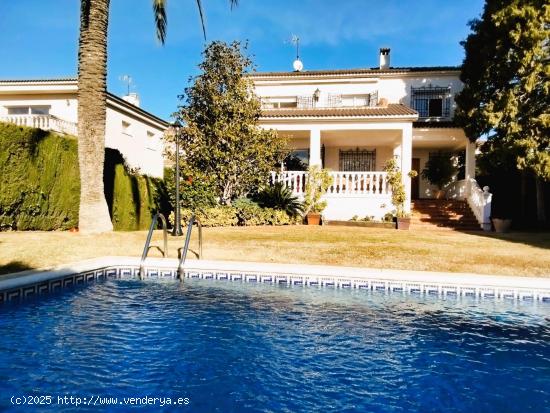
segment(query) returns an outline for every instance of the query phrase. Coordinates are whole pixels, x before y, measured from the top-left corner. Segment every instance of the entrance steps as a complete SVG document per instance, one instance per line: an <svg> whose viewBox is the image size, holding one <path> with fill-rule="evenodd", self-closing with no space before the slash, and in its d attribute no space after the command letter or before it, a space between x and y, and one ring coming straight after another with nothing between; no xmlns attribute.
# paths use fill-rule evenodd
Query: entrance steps
<svg viewBox="0 0 550 413"><path fill-rule="evenodd" d="M465 231L478 231L482 229L466 201L452 200L421 199L412 201L411 205L412 213L410 229L441 229Z"/></svg>

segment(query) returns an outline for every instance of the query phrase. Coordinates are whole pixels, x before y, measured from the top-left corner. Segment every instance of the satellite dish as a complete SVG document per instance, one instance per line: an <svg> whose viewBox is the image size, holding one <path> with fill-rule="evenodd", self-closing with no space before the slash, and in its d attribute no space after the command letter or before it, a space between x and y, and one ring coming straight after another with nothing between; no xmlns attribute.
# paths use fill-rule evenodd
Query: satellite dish
<svg viewBox="0 0 550 413"><path fill-rule="evenodd" d="M299 72L303 70L303 64L301 60L297 59L293 62L293 66L294 70Z"/></svg>

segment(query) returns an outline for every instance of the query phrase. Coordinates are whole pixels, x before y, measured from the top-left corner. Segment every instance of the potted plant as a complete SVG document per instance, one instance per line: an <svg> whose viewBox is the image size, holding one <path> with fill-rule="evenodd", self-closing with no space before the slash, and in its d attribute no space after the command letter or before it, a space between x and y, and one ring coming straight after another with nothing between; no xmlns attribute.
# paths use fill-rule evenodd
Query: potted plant
<svg viewBox="0 0 550 413"><path fill-rule="evenodd" d="M435 197L437 199L442 199L445 195L443 188L445 186L450 182L457 171L457 169L452 160L450 154L441 152L430 157L421 173L422 178L428 181L432 185L437 186L438 190Z"/></svg>
<svg viewBox="0 0 550 413"><path fill-rule="evenodd" d="M395 213L397 225L397 229L402 230L408 230L410 226L411 215L405 211L404 204L405 206L406 196L405 189L402 180L402 173L397 163L397 158L391 158L385 163L384 170L387 174L387 179L392 189L392 203L396 209ZM409 176L413 176L417 171L410 171Z"/></svg>
<svg viewBox="0 0 550 413"><path fill-rule="evenodd" d="M308 175L304 193L304 213L308 225L319 225L321 221L321 214L327 205L327 202L321 199L331 185L333 180L328 170L319 168L321 167L315 165L308 167Z"/></svg>
<svg viewBox="0 0 550 413"><path fill-rule="evenodd" d="M492 220L493 225L495 229L495 232L500 233L504 233L509 232L512 224L512 220L507 218L503 218L493 217Z"/></svg>

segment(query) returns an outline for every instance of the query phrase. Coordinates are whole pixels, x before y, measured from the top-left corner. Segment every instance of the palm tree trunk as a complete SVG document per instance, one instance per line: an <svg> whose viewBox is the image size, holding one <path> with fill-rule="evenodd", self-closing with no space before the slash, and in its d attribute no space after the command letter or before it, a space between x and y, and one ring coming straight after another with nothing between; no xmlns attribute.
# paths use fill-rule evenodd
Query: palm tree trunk
<svg viewBox="0 0 550 413"><path fill-rule="evenodd" d="M107 40L107 35L109 8L110 0L81 0L81 14L78 62L78 148L81 188L80 196L79 231L85 233L111 232L113 228L104 193L103 174L105 147L106 112Z"/></svg>

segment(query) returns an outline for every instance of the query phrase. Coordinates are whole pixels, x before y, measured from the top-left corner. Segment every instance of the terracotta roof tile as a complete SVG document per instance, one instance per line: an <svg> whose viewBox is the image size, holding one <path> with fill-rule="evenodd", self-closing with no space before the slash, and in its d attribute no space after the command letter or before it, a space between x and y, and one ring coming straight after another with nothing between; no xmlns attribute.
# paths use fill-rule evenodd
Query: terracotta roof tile
<svg viewBox="0 0 550 413"><path fill-rule="evenodd" d="M433 66L431 67L392 67L388 69L370 68L343 69L327 70L294 71L282 72L256 72L247 74L252 77L299 77L337 75L345 75L364 74L373 75L398 73L425 72L459 71L460 71L460 66Z"/></svg>
<svg viewBox="0 0 550 413"><path fill-rule="evenodd" d="M390 104L384 106L357 108L325 108L303 109L270 109L262 111L262 118L284 118L307 117L417 117L418 113L414 110L402 104Z"/></svg>

